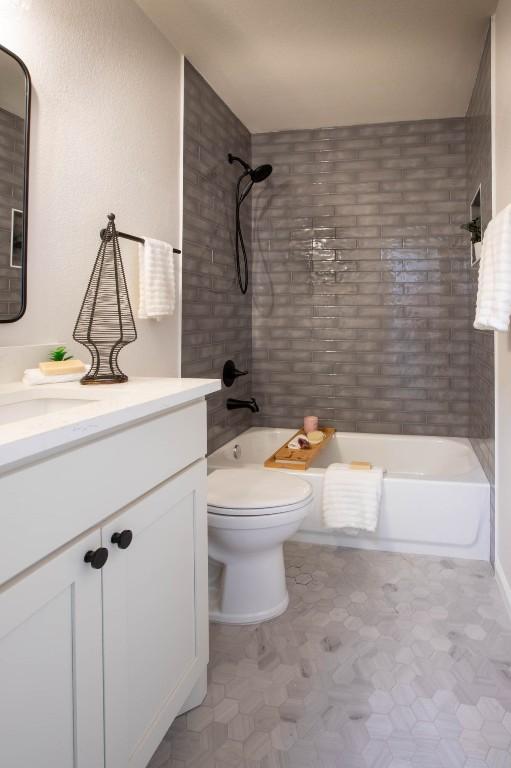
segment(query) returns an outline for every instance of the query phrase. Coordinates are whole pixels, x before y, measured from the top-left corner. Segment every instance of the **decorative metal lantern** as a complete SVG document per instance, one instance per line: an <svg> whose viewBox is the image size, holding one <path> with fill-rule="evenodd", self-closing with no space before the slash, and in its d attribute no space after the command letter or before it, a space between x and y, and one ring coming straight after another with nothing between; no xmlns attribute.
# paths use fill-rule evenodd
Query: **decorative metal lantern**
<svg viewBox="0 0 511 768"><path fill-rule="evenodd" d="M117 233L114 222L115 214L109 214L107 228L102 231L101 243L72 337L88 349L92 357L92 364L90 370L81 380L81 384L102 384L127 382L128 378L118 366L118 355L123 347L136 340L137 334L128 293Z"/></svg>

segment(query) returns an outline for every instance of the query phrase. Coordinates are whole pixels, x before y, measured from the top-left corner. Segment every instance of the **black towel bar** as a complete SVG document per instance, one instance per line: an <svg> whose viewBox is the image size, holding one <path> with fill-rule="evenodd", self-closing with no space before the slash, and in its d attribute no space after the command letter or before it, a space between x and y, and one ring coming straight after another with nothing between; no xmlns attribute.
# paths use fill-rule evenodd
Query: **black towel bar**
<svg viewBox="0 0 511 768"><path fill-rule="evenodd" d="M143 245L145 242L144 238L139 237L121 232L118 231L117 234L118 237L137 242ZM100 232L100 238L103 240L106 229L102 229ZM173 248L173 253L177 254L181 254L181 250Z"/></svg>

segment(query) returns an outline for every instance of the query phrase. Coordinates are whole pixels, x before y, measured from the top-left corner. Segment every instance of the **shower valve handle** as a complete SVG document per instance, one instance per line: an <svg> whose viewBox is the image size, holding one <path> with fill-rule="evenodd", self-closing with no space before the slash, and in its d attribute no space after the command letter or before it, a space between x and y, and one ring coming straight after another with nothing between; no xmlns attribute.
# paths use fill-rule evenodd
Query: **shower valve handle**
<svg viewBox="0 0 511 768"><path fill-rule="evenodd" d="M235 363L231 360L227 360L225 363L223 368L222 379L225 386L230 387L238 377L244 376L248 374L248 370L244 371L241 371L236 368Z"/></svg>

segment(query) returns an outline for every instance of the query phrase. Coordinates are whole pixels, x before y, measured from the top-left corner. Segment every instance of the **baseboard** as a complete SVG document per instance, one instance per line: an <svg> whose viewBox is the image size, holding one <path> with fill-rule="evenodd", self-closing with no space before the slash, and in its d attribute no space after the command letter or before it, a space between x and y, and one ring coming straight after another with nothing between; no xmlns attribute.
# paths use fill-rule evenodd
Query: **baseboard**
<svg viewBox="0 0 511 768"><path fill-rule="evenodd" d="M505 574L499 559L496 557L495 566L495 578L504 602L508 613L511 619L511 585Z"/></svg>

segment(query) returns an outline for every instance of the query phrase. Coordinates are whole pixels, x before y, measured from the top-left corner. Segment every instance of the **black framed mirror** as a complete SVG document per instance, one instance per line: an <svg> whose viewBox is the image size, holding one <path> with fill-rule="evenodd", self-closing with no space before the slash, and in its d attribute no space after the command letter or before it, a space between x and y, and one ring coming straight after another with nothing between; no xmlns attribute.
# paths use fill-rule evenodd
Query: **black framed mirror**
<svg viewBox="0 0 511 768"><path fill-rule="evenodd" d="M0 45L0 323L13 322L21 318L26 309L27 291L27 235L28 213L29 145L31 85L29 72L25 64L17 55Z"/></svg>

